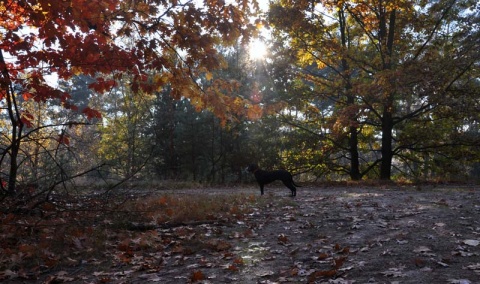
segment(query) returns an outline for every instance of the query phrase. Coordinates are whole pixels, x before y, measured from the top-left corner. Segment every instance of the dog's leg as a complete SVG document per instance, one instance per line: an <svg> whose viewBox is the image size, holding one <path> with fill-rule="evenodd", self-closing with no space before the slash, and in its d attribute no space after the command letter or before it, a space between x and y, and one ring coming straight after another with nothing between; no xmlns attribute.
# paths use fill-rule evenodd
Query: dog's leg
<svg viewBox="0 0 480 284"><path fill-rule="evenodd" d="M261 195L264 195L264 185L262 184L258 184L260 185Z"/></svg>
<svg viewBox="0 0 480 284"><path fill-rule="evenodd" d="M292 197L296 196L296 188L293 184L293 182L283 181L282 181L284 185L290 189L291 191L291 195Z"/></svg>

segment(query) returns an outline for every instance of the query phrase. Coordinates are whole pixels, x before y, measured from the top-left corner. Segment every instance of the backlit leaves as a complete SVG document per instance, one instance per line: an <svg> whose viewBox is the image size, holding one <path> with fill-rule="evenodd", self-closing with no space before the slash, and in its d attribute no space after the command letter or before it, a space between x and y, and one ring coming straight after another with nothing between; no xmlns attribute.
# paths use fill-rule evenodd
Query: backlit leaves
<svg viewBox="0 0 480 284"><path fill-rule="evenodd" d="M22 84L21 76L30 73L32 69L46 74L55 73L62 79L68 79L74 75L84 74L97 77L97 81L89 86L99 93L111 90L114 83L103 78L100 74L109 74L115 71L132 71L140 81L133 82L134 89L150 92L170 84L176 97L197 97L196 101L203 100L202 109L210 104L218 112L227 112L228 101L224 105L213 99L198 99L210 91L201 89L194 80L206 70L212 70L225 67L225 63L215 47L220 44L230 45L240 38L246 42L255 30L255 26L249 23L249 15L253 12L252 5L239 1L239 5L230 4L226 5L221 1L206 1L204 6L196 6L192 2L174 1L127 1L109 0L87 1L81 0L59 1L22 1L2 1L0 8L0 21L4 29L0 38L2 42L2 50L15 58L15 62L7 62L12 82ZM43 76L37 76L38 81L31 83L32 93L36 99L42 101L55 98L57 93L48 90L54 90ZM142 77L151 70L157 70L170 75L144 85ZM224 96L228 88L224 87L221 92L215 91L215 96ZM46 92L35 92L37 85L42 85ZM207 80L213 80L212 72L206 71ZM135 44L130 45L123 42L134 40ZM226 86L230 82L222 82Z"/></svg>

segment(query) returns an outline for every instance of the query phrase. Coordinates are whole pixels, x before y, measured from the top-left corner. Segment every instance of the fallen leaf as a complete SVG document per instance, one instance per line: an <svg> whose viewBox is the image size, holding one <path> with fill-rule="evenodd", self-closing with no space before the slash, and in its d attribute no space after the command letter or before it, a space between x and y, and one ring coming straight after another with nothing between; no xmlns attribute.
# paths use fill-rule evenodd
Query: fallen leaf
<svg viewBox="0 0 480 284"><path fill-rule="evenodd" d="M208 241L208 244L212 249L221 252L219 251L224 251L229 250L232 246L231 244L226 241L218 239L214 239L216 240L212 240Z"/></svg>
<svg viewBox="0 0 480 284"><path fill-rule="evenodd" d="M205 280L205 276L202 271L198 270L199 271L194 271L191 276L190 278L192 282L200 281Z"/></svg>
<svg viewBox="0 0 480 284"><path fill-rule="evenodd" d="M420 267L420 268L425 267L426 263L426 261L420 258L415 258L413 262L414 262L415 266Z"/></svg>
<svg viewBox="0 0 480 284"><path fill-rule="evenodd" d="M277 239L279 244L284 244L288 243L288 237L283 234L279 235Z"/></svg>
<svg viewBox="0 0 480 284"><path fill-rule="evenodd" d="M385 276L390 277L395 277L393 278L400 277L404 277L405 275L402 271L402 269L400 268L390 268L390 269L381 273L382 274Z"/></svg>
<svg viewBox="0 0 480 284"><path fill-rule="evenodd" d="M239 257L237 258L235 258L233 262L235 263L233 264L243 265L244 263L243 258Z"/></svg>
<svg viewBox="0 0 480 284"><path fill-rule="evenodd" d="M345 257L339 257L341 258L334 259L334 267L336 270L343 266L344 263L347 258Z"/></svg>
<svg viewBox="0 0 480 284"><path fill-rule="evenodd" d="M260 271L254 274L257 276L260 277L265 277L270 276L276 274L272 271Z"/></svg>
<svg viewBox="0 0 480 284"><path fill-rule="evenodd" d="M355 280L346 280L342 278L338 278L336 279L331 279L327 282L330 284L351 284L355 283Z"/></svg>
<svg viewBox="0 0 480 284"><path fill-rule="evenodd" d="M330 278L328 277L333 277L337 274L337 270L333 269L333 270L320 271L316 271L312 273L308 276L308 283L314 283L317 279L325 277Z"/></svg>
<svg viewBox="0 0 480 284"><path fill-rule="evenodd" d="M480 270L480 263L475 263L477 264L474 264L464 267L464 269L476 270Z"/></svg>
<svg viewBox="0 0 480 284"><path fill-rule="evenodd" d="M449 267L449 265L443 262L439 261L436 263L443 267Z"/></svg>
<svg viewBox="0 0 480 284"><path fill-rule="evenodd" d="M429 252L432 250L425 246L421 246L414 249L415 254L416 253L424 253Z"/></svg>
<svg viewBox="0 0 480 284"><path fill-rule="evenodd" d="M320 253L318 257L318 260L324 260L328 258L330 256L326 253Z"/></svg>
<svg viewBox="0 0 480 284"><path fill-rule="evenodd" d="M469 239L471 240L465 240L462 242L466 245L473 246L475 247L479 245L480 243L480 241L479 240L475 240Z"/></svg>
<svg viewBox="0 0 480 284"><path fill-rule="evenodd" d="M450 279L448 280L450 284L471 284L471 281L470 281L466 279Z"/></svg>
<svg viewBox="0 0 480 284"><path fill-rule="evenodd" d="M162 279L155 273L146 273L148 274L143 274L138 276L138 278L149 281L150 282L160 282Z"/></svg>

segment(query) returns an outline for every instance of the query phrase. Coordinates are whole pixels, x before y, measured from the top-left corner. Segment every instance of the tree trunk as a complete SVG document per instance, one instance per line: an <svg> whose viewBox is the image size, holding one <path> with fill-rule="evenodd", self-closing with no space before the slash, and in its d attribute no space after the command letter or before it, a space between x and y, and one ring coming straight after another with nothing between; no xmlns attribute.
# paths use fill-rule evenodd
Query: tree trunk
<svg viewBox="0 0 480 284"><path fill-rule="evenodd" d="M3 54L3 53L0 49L0 62L2 78L1 83L1 87L6 94L7 110L11 125L11 140L10 147L9 145L1 158L0 156L0 166L3 162L5 157L9 154L10 164L7 194L14 195L18 170L18 155L20 151L21 139L24 124L21 120L19 110L15 98L9 74Z"/></svg>
<svg viewBox="0 0 480 284"><path fill-rule="evenodd" d="M360 180L362 177L359 167L360 165L359 161L358 144L358 138L357 127L350 127L350 153L351 157L350 166L350 178L353 180Z"/></svg>
<svg viewBox="0 0 480 284"><path fill-rule="evenodd" d="M381 150L382 156L380 172L380 180L391 180L391 171L393 155L392 146L393 132L392 134L393 128L393 124L392 113L390 107L386 106L383 113L382 126L382 148Z"/></svg>
<svg viewBox="0 0 480 284"><path fill-rule="evenodd" d="M351 126L349 128L349 141L350 163L350 178L353 180L360 180L361 178L359 157L358 148L358 130L356 125L357 123L357 118L355 113L353 116L349 118ZM350 79L349 68L350 70L349 64L344 56L341 61L343 74L345 83L345 91L347 98L347 107L355 105L355 97L352 93L352 85ZM348 42L346 26L346 22L345 11L341 8L338 13L340 26L339 25L342 44L343 49L348 49Z"/></svg>
<svg viewBox="0 0 480 284"><path fill-rule="evenodd" d="M393 80L390 84L391 91L387 94L384 105L382 119L382 151L381 149L382 156L380 172L380 180L391 180L391 171L393 156L393 131L394 123L393 119L394 97L395 84ZM386 48L385 52L387 56L385 58L383 69L388 70L392 68L392 62L395 26L396 15L396 11L395 9L390 12L389 19L388 35L386 35L386 12L381 15L380 28L380 42L382 42L386 39L385 43Z"/></svg>

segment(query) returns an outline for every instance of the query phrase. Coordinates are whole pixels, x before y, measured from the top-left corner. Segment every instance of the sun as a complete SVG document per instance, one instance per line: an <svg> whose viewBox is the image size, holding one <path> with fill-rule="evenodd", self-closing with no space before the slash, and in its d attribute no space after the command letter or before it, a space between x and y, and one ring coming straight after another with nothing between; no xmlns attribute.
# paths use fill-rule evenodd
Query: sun
<svg viewBox="0 0 480 284"><path fill-rule="evenodd" d="M251 59L257 60L265 58L268 52L268 49L265 43L261 40L257 38L250 42L249 49L249 54Z"/></svg>

